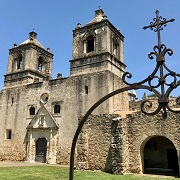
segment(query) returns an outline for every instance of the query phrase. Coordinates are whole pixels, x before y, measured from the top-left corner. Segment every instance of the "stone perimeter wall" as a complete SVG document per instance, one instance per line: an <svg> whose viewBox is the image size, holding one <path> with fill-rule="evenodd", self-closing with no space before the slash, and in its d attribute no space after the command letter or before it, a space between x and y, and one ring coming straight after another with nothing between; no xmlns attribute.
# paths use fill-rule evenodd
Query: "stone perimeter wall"
<svg viewBox="0 0 180 180"><path fill-rule="evenodd" d="M118 125L118 116L114 115L91 115L85 124L79 137L77 144L77 158L76 169L81 169L100 170L112 173L121 173L122 169L121 170L122 164L122 154L121 156L122 148L122 141L119 137L122 132L122 128Z"/></svg>
<svg viewBox="0 0 180 180"><path fill-rule="evenodd" d="M180 115L173 113L168 112L168 116L167 119L163 119L161 113L157 115L151 116L147 116L141 113L142 112L138 112L127 116L127 119L122 120L124 121L123 123L126 128L127 138L126 150L124 150L124 152L123 156L128 158L124 162L126 168L124 170L125 172L138 173L143 173L144 171L144 155L143 153L144 147L147 141L153 137L160 136L162 136L170 140L174 145L177 151L177 154L179 158L180 148Z"/></svg>
<svg viewBox="0 0 180 180"><path fill-rule="evenodd" d="M144 155L143 153L146 142L153 137L158 136L162 136L170 140L174 145L177 151L179 160L180 148L180 115L168 112L168 116L167 119L163 119L161 113L157 115L153 116L147 116L139 112L133 113L135 114L128 115L126 119L121 119L117 116L113 115L91 115L85 124L79 137L77 144L77 159L76 168L79 169L100 170L112 173L144 173Z"/></svg>

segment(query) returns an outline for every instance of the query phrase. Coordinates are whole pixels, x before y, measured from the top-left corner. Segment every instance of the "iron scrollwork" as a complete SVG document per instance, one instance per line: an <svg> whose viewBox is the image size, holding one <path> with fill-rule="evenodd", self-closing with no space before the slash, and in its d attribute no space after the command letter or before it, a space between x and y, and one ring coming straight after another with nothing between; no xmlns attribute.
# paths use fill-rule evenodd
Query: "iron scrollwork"
<svg viewBox="0 0 180 180"><path fill-rule="evenodd" d="M158 113L162 110L162 114L165 119L167 116L167 110L168 110L175 113L180 113L180 110L176 110L172 109L169 105L169 96L172 91L180 85L180 81L178 81L178 77L180 77L180 74L178 74L168 68L165 63L165 56L167 53L170 57L171 56L173 55L173 51L169 48L168 48L163 44L161 44L160 33L161 30L163 30L162 26L166 26L168 22L173 22L174 20L175 19L166 20L166 19L159 16L159 11L156 11L156 18L153 19L154 22L151 22L149 26L146 26L142 28L145 29L149 28L158 34L158 45L154 46L153 51L148 54L148 58L152 60L155 56L156 57L156 61L157 63L155 68L151 75L150 75L145 79L137 83L131 84L126 81L126 77L130 79L133 76L128 72L127 72L123 75L122 79L125 84L133 87L136 84L136 88L137 90L139 86L147 83L151 90L160 88L160 92L158 91L154 91L154 92L157 97L158 104L157 108L153 107L153 102L150 100L144 100L141 104L141 110L144 114L149 115L154 115ZM180 98L179 96L176 100L176 104L180 106ZM167 79L171 76L172 80L173 81L169 82L168 83ZM153 83L156 79L157 84L154 85ZM166 74L163 73L166 71ZM159 72L159 75L156 74Z"/></svg>

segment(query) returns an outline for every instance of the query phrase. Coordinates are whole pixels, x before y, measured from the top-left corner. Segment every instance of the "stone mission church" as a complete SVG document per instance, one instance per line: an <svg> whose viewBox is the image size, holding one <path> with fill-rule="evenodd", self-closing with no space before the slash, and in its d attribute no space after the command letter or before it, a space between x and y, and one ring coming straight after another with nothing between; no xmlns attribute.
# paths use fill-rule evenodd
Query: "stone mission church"
<svg viewBox="0 0 180 180"><path fill-rule="evenodd" d="M56 79L52 79L53 55L49 48L45 49L38 40L36 32L30 32L28 39L18 45L14 44L14 47L9 50L7 71L4 77L4 85L0 95L0 160L26 161L33 162L68 164L72 139L77 128L79 122L82 117L92 105L105 95L124 86L122 79L122 75L125 71L126 66L124 63L124 36L110 22L102 9L95 10L95 16L90 22L83 26L79 22L73 32L73 47L72 60L70 60L70 76L65 78L59 73ZM80 169L98 169L113 173L142 173L158 171L158 172L179 173L180 136L179 115L171 115L165 120L159 115L152 117L148 117L138 112L127 112L131 110L135 111L134 107L129 107L129 97L128 92L124 92L109 99L99 106L93 113L84 127L78 141L76 151L76 167ZM125 113L130 115L123 116Z"/></svg>

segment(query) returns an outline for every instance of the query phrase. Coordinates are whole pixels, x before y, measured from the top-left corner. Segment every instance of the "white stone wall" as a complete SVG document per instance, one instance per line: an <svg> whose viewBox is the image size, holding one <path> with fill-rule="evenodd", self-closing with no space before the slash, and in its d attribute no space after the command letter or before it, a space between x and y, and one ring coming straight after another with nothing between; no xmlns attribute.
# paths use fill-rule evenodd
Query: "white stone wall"
<svg viewBox="0 0 180 180"><path fill-rule="evenodd" d="M57 140L58 138L56 149L61 149L61 152L64 148L68 153L70 152L71 142L78 124L78 116L85 114L90 107L101 98L108 93L122 86L121 80L110 72L108 71L103 71L105 72L93 73L79 76L75 76L64 79L53 80L30 84L26 86L10 88L3 89L1 93L0 111L2 112L0 119L1 123L0 132L0 143L3 145L6 140L5 137L6 129L12 129L12 138L16 133L22 138L23 142L20 142L25 146L28 144L26 135L27 133L27 125L32 121L33 116L29 116L29 108L32 104L36 109L36 114L41 107L40 98L42 94L47 93L49 96L48 100L45 106L52 115L56 121L59 127L57 135ZM107 114L111 112L115 109L121 109L128 108L128 100L122 104L118 103L122 96L116 96L118 97L110 99L105 102L92 113L95 114ZM61 108L61 112L57 115L53 114L53 104L56 102L60 103ZM88 94L85 93L85 86L88 86ZM59 155L57 155L59 163L61 161ZM23 152L26 154L27 149L24 148ZM64 158L62 159L66 159L70 157ZM31 160L33 159L31 155ZM6 151L6 148L3 149ZM117 83L115 86L115 82Z"/></svg>

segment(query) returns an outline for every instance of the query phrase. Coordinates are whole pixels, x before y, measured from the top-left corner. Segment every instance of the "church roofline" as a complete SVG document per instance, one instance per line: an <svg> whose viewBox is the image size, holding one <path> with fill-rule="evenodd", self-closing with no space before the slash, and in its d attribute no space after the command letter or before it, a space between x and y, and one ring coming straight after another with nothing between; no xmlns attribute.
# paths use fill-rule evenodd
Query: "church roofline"
<svg viewBox="0 0 180 180"><path fill-rule="evenodd" d="M95 11L95 16L91 21L86 24L87 25L96 23L104 20L108 18L107 17L103 10L101 9L99 9Z"/></svg>
<svg viewBox="0 0 180 180"><path fill-rule="evenodd" d="M37 33L33 31L29 33L29 38L20 44L19 46L26 44L27 44L31 43L36 45L44 49L45 49L42 45L37 39Z"/></svg>
<svg viewBox="0 0 180 180"><path fill-rule="evenodd" d="M124 37L118 29L107 19L103 20L102 21L91 24L85 25L85 26L74 29L73 32L74 34L79 31L87 31L87 29L91 29L93 29L89 27L93 26L91 27L93 27L94 30L94 28L106 25L113 31L117 33L118 35L122 37L122 41L124 38Z"/></svg>
<svg viewBox="0 0 180 180"><path fill-rule="evenodd" d="M31 43L27 43L29 44L22 44L16 47L10 48L9 51L11 54L14 50L15 52L21 50L22 47L31 48L37 49L38 47L39 51L42 51L43 52L50 57L53 57L54 55L54 54L47 50L45 50L45 49L40 47L35 44Z"/></svg>
<svg viewBox="0 0 180 180"><path fill-rule="evenodd" d="M15 44L14 43L14 47L9 49L9 51L14 51L12 50L18 49L25 46L29 46L29 45L33 47L33 44L34 46L39 48L45 52L49 53L49 55L50 53L52 57L54 55L50 52L50 48L47 48L47 50L43 47L41 43L37 40L37 33L33 31L29 33L29 38L20 44L19 45Z"/></svg>

